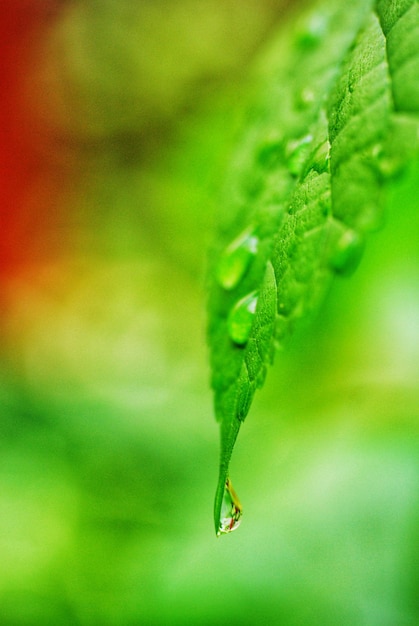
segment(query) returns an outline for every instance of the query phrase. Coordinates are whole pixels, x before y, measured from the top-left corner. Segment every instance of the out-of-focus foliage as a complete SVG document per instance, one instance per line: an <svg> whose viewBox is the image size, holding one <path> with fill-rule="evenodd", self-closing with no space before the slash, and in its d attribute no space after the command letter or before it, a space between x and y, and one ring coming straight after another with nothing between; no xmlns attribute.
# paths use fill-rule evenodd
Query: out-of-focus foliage
<svg viewBox="0 0 419 626"><path fill-rule="evenodd" d="M83 0L68 3L45 46L46 61L35 76L40 100L40 116L46 115L49 124L54 123L77 135L93 138L129 133L134 136L124 138L130 144L137 143L138 134L148 133L156 126L160 127L191 108L225 82L243 73L249 59L278 19L287 3L283 0L241 0L199 0L182 0L175 2L160 0L133 2L126 0ZM136 145L139 153L148 148ZM51 106L45 107L47 97ZM148 139L155 142L158 135Z"/></svg>
<svg viewBox="0 0 419 626"><path fill-rule="evenodd" d="M335 283L322 313L280 357L243 433L233 461L241 468L238 489L245 503L246 524L227 541L215 541L212 526L212 494L217 472L218 430L212 414L204 336L204 253L213 219L213 191L220 177L236 123L235 110L248 90L235 80L282 13L278 2L236 2L233 21L223 2L204 2L205 17L186 3L126 2L68 2L53 17L33 57L36 66L22 83L37 140L38 168L24 193L33 249L2 281L0 512L0 622L6 626L86 625L255 624L378 626L415 624L418 620L418 458L419 280L417 191L408 172L395 183L387 209L388 227L371 241L361 267L351 281ZM138 48L135 44L133 5L138 12L163 10L146 36L155 49L172 32L171 73L183 76L169 113L155 111L159 62L148 59L149 78L141 81L132 68L141 65L141 28L151 22L137 18ZM217 60L237 42L234 65L211 61L195 74L174 61L181 31L191 43L191 67L199 67L194 51L205 44ZM97 44L81 55L83 46L115 28L104 63ZM224 24L225 37L207 36L203 22ZM183 4L183 26L171 29L172 14ZM124 75L127 95L145 103L123 108ZM243 40L234 34L233 25L245 23ZM115 58L122 70L104 75ZM50 194L51 177L61 193ZM131 25L126 29L118 21L123 14Z"/></svg>

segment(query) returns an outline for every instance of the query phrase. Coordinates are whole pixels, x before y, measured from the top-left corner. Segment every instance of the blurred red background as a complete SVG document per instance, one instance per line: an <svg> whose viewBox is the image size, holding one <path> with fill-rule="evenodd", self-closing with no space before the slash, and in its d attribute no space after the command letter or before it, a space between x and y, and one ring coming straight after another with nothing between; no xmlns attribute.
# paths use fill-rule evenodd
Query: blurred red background
<svg viewBox="0 0 419 626"><path fill-rule="evenodd" d="M33 71L42 60L41 45L65 4L59 1L6 0L1 3L0 32L1 152L1 186L0 270L3 279L20 271L27 265L46 258L57 248L58 241L51 234L57 231L60 214L58 197L69 173L69 163L65 160L59 160L46 148L45 131L31 105L31 91L28 87Z"/></svg>

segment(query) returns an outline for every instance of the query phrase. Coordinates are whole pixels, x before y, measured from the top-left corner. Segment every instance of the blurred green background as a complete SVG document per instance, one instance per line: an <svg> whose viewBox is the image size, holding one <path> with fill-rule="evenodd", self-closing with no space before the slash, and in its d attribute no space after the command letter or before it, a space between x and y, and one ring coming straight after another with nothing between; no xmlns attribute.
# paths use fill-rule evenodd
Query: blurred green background
<svg viewBox="0 0 419 626"><path fill-rule="evenodd" d="M280 624L287 626L416 626L419 622L419 215L417 209L417 162L394 184L388 200L386 229L370 238L363 263L351 279L336 279L323 310L280 354L241 431L232 464L232 477L246 511L240 529L227 538L214 538L212 508L218 469L218 426L213 418L205 336L205 251L216 223L218 190L247 96L249 66L285 19L302 5L271 0L84 1L63 3L36 44L33 65L24 82L24 94L37 137L38 168L25 210L40 227L34 230L27 262L5 282L1 349L0 560L0 623L5 626L83 625Z"/></svg>

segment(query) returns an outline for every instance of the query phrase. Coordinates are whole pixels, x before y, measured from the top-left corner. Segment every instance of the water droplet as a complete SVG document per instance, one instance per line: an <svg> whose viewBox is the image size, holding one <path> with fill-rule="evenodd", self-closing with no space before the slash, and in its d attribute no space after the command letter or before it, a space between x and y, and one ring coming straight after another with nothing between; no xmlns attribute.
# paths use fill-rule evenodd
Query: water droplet
<svg viewBox="0 0 419 626"><path fill-rule="evenodd" d="M316 94L312 89L308 87L304 87L296 96L295 101L296 107L301 110L307 109L314 104L316 98Z"/></svg>
<svg viewBox="0 0 419 626"><path fill-rule="evenodd" d="M396 157L386 157L382 156L376 161L377 169L379 173L383 179L388 179L393 178L402 170L403 160Z"/></svg>
<svg viewBox="0 0 419 626"><path fill-rule="evenodd" d="M258 291L254 291L249 294L237 302L231 311L228 318L228 332L231 339L236 345L245 345L249 337L256 309L258 297Z"/></svg>
<svg viewBox="0 0 419 626"><path fill-rule="evenodd" d="M287 163L290 173L296 176L300 176L303 172L311 147L313 139L312 135L307 135L299 139L288 142L286 153L287 155Z"/></svg>
<svg viewBox="0 0 419 626"><path fill-rule="evenodd" d="M346 229L337 240L331 257L329 262L332 268L338 273L344 275L349 275L353 273L361 260L364 249L364 240L361 234L351 229Z"/></svg>
<svg viewBox="0 0 419 626"><path fill-rule="evenodd" d="M227 247L221 256L218 264L216 276L219 284L226 290L230 290L237 286L237 285L245 274L253 257L256 255L259 241L252 231L246 230Z"/></svg>
<svg viewBox="0 0 419 626"><path fill-rule="evenodd" d="M372 201L367 203L361 208L357 221L357 227L363 232L370 233L378 231L384 226L385 220L385 215L384 206L380 203L378 198L376 202Z"/></svg>
<svg viewBox="0 0 419 626"><path fill-rule="evenodd" d="M328 140L327 140L318 147L314 155L312 163L312 168L320 174L325 172L329 170L330 162L330 144Z"/></svg>
<svg viewBox="0 0 419 626"><path fill-rule="evenodd" d="M284 146L283 141L283 137L271 137L265 141L265 143L260 146L257 152L257 160L260 165L265 168L272 168L276 167L278 163L282 161L283 156Z"/></svg>
<svg viewBox="0 0 419 626"><path fill-rule="evenodd" d="M382 144L376 144L371 150L370 157L380 176L384 179L393 178L399 174L403 166L403 161L400 154L394 153L386 152Z"/></svg>
<svg viewBox="0 0 419 626"><path fill-rule="evenodd" d="M298 47L302 50L311 50L318 46L325 37L327 32L328 22L327 16L320 13L314 13L305 21L297 34L296 41Z"/></svg>
<svg viewBox="0 0 419 626"><path fill-rule="evenodd" d="M227 534L237 529L241 522L242 512L242 506L234 490L231 482L229 478L226 479L225 489L221 509L219 525L217 536L223 534Z"/></svg>

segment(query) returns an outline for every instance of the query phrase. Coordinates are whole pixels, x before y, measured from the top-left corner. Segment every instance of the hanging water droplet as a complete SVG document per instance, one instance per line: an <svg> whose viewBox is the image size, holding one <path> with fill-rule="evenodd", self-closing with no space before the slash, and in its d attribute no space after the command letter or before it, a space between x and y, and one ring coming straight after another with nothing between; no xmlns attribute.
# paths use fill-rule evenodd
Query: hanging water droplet
<svg viewBox="0 0 419 626"><path fill-rule="evenodd" d="M339 274L348 275L354 272L360 262L364 249L364 240L361 234L351 229L346 229L337 240L331 257L329 262L332 268Z"/></svg>
<svg viewBox="0 0 419 626"><path fill-rule="evenodd" d="M236 287L246 272L252 259L257 253L259 240L252 231L246 230L227 247L220 258L217 269L216 275L218 283L226 290L230 290Z"/></svg>
<svg viewBox="0 0 419 626"><path fill-rule="evenodd" d="M258 291L254 291L249 294L237 302L230 312L227 322L228 326L228 332L231 339L236 345L245 345L249 338L257 305L258 295Z"/></svg>
<svg viewBox="0 0 419 626"><path fill-rule="evenodd" d="M217 536L223 534L227 534L238 528L241 522L242 512L242 506L234 490L231 482L229 478L227 478L225 486L224 494L221 508L219 526Z"/></svg>
<svg viewBox="0 0 419 626"><path fill-rule="evenodd" d="M313 139L312 135L307 135L299 139L288 142L286 153L287 155L287 163L290 173L296 176L300 176L304 170L305 165L310 151Z"/></svg>

